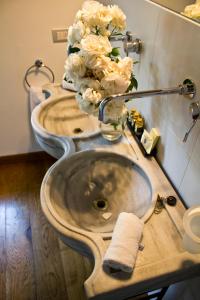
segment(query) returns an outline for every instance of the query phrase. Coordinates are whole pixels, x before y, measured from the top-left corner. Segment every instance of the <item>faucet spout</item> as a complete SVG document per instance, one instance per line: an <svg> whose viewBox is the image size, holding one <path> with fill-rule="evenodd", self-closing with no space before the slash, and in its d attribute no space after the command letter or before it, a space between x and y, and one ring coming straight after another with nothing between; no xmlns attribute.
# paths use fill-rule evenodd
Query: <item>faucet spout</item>
<svg viewBox="0 0 200 300"><path fill-rule="evenodd" d="M122 94L112 95L108 96L101 101L99 107L99 120L103 122L104 122L104 114L105 108L108 103L113 100L122 100L126 102L127 101L132 99L141 98L157 95L167 95L172 94L189 95L193 98L196 92L196 88L194 83L190 80L186 79L183 83L177 87L161 89L149 90L133 92L126 93Z"/></svg>

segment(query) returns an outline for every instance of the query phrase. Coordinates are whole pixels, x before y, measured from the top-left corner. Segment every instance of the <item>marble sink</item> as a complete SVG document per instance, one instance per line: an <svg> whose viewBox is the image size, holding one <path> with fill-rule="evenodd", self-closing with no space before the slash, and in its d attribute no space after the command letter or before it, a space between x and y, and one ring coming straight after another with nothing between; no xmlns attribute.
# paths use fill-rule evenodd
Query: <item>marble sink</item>
<svg viewBox="0 0 200 300"><path fill-rule="evenodd" d="M71 155L75 150L74 140L78 140L87 139L97 135L100 133L99 122L97 118L81 111L78 106L74 93L66 91L60 91L60 87L52 86L47 88L45 84L44 92L50 96L34 108L31 117L32 128L37 141L43 150L56 158L60 158L65 152L65 157Z"/></svg>
<svg viewBox="0 0 200 300"><path fill-rule="evenodd" d="M130 158L114 152L103 150L86 150L74 154L67 159L60 159L48 172L44 179L41 189L41 194L44 212L48 209L57 222L66 228L76 232L81 231L100 234L103 238L107 238L111 237L114 226L120 212L131 212L146 221L151 214L154 208L153 193L154 193L150 178L142 168Z"/></svg>
<svg viewBox="0 0 200 300"><path fill-rule="evenodd" d="M76 101L74 93L69 93L67 94L64 93L52 95L46 100L41 103L35 108L32 114L32 121L33 129L38 128L42 131L53 135L65 137L69 137L73 139L82 138L87 138L95 135L100 132L98 119L95 117L87 114L80 110Z"/></svg>

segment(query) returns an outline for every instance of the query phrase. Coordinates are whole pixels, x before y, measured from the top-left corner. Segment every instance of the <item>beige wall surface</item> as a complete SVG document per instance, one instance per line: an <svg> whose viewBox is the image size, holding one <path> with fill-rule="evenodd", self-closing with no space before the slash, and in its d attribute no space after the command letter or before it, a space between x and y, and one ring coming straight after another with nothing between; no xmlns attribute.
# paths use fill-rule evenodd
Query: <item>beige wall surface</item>
<svg viewBox="0 0 200 300"><path fill-rule="evenodd" d="M0 156L29 152L34 151L39 149L33 138L30 126L30 116L28 99L28 95L24 85L23 80L26 69L34 63L37 58L41 58L44 62L54 70L56 81L61 81L64 70L64 64L66 56L66 47L65 43L58 43L54 44L52 41L51 30L54 28L67 28L73 21L74 16L84 0L59 0L55 1L49 0L45 0L41 1L37 0L32 1L28 0L0 0L0 43L1 47L0 52L0 121ZM31 83L36 84L40 84L45 81L43 77L38 75L37 80L30 76Z"/></svg>

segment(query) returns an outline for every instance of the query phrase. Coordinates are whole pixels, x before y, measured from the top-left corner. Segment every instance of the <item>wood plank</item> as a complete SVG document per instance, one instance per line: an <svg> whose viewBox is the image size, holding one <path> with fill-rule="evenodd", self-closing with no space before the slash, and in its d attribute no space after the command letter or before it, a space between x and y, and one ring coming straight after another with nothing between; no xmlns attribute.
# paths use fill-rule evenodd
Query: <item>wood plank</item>
<svg viewBox="0 0 200 300"><path fill-rule="evenodd" d="M0 195L8 196L17 192L24 191L32 191L35 187L40 191L40 186L47 169L56 161L48 155L45 160L41 159L37 159L37 155L34 160L27 161L21 162L17 161L19 162L0 163Z"/></svg>
<svg viewBox="0 0 200 300"><path fill-rule="evenodd" d="M34 277L33 257L32 248L32 244L30 232L29 213L28 208L26 204L26 194L20 195L6 199L6 240L7 262L6 285L6 299L21 300L32 300L36 299L36 293Z"/></svg>
<svg viewBox="0 0 200 300"><path fill-rule="evenodd" d="M31 214L30 218L32 231L33 251L35 267L35 271L37 291L37 299L40 300L65 300L69 299L65 283L64 274L58 242L57 236L53 229L48 223L43 214L40 207L39 196L39 191L34 192L36 193L31 193L29 199L29 203L31 202L30 210Z"/></svg>
<svg viewBox="0 0 200 300"><path fill-rule="evenodd" d="M87 299L85 294L84 287L83 285L85 280L89 277L93 270L94 266L94 265L93 261L88 258L83 256L79 253L72 249L66 245L60 240L60 246L65 277L66 284L69 297L70 300L85 300Z"/></svg>

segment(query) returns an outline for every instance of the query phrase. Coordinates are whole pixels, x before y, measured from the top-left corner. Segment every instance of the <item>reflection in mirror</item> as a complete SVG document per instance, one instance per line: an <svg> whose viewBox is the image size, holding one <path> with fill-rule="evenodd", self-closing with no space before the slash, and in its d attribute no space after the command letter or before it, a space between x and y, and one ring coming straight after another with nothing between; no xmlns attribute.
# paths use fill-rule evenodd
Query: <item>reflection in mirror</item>
<svg viewBox="0 0 200 300"><path fill-rule="evenodd" d="M152 1L174 11L182 14L198 22L200 22L200 0L152 0Z"/></svg>

